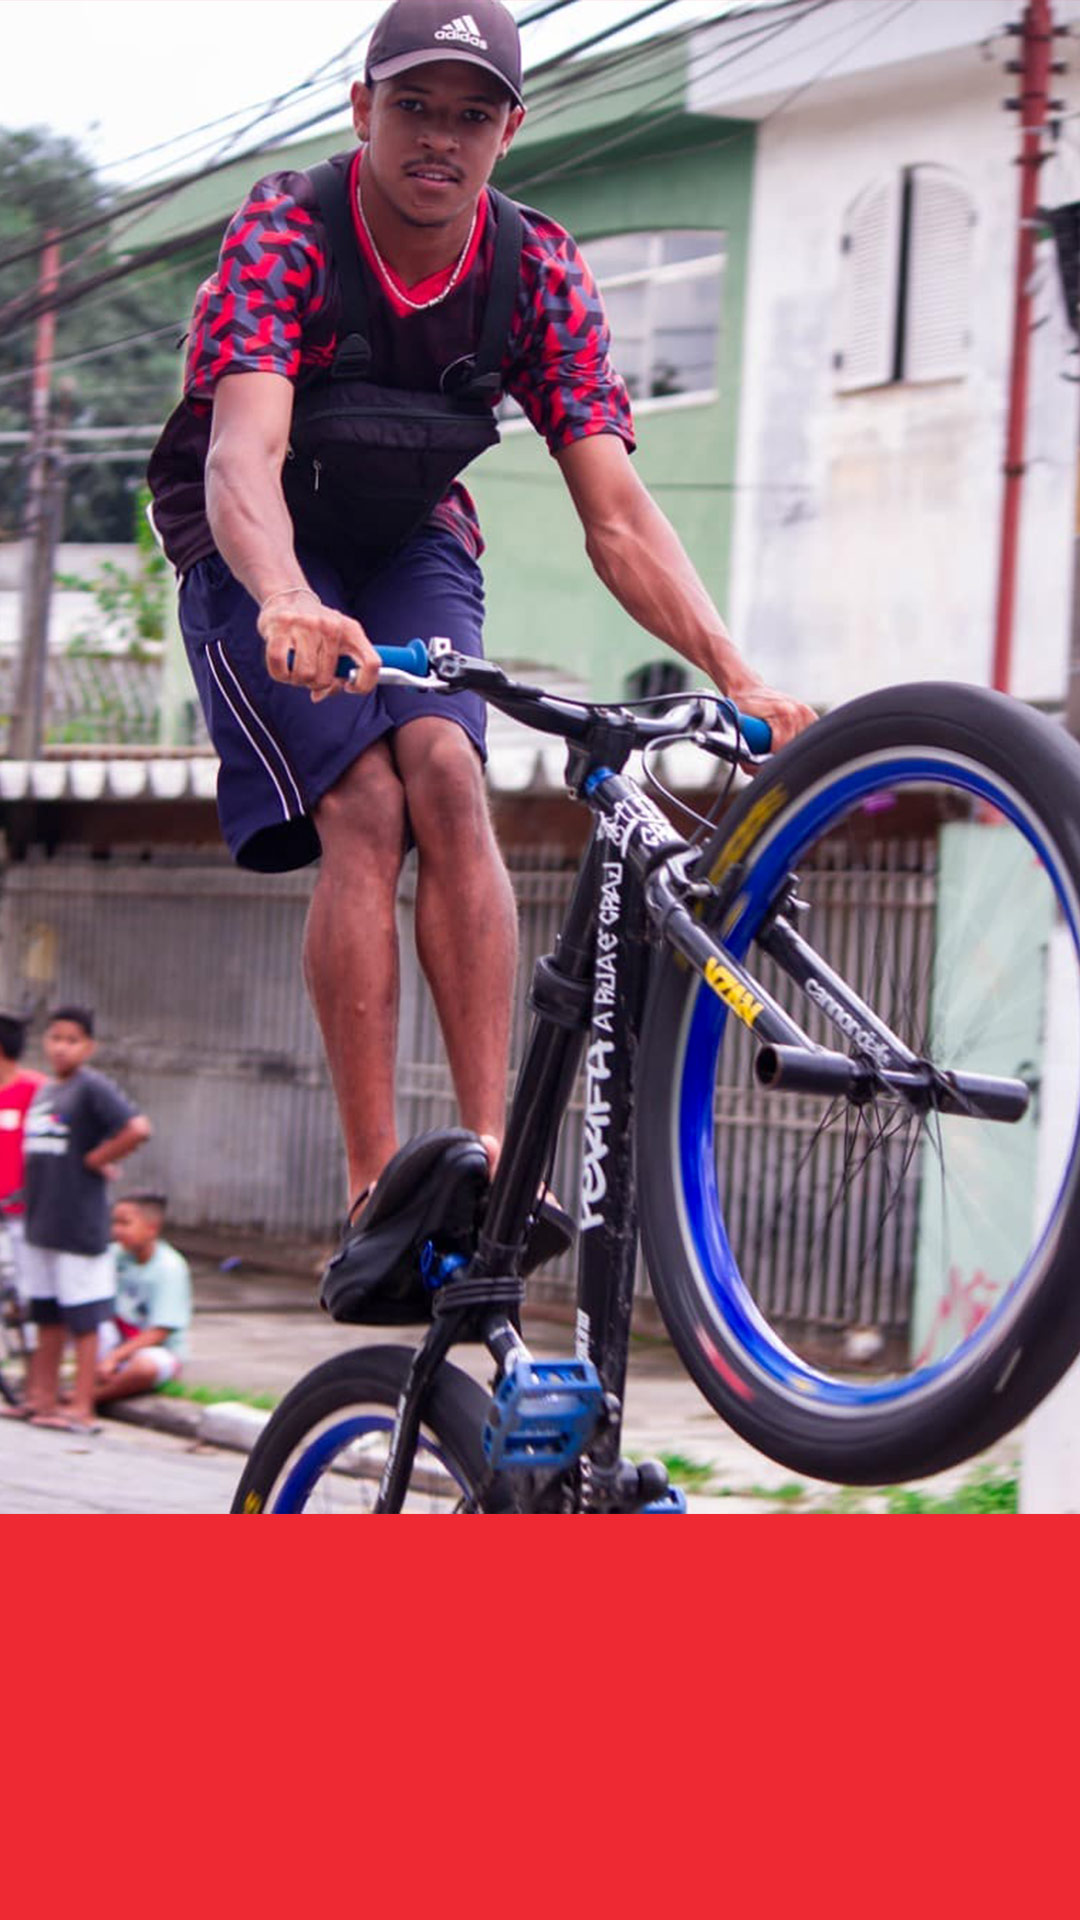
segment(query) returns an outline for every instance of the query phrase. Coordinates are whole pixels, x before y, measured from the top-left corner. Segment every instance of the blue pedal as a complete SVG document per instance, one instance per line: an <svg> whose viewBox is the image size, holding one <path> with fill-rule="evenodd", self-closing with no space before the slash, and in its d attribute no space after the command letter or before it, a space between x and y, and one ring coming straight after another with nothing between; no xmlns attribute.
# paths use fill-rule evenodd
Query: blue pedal
<svg viewBox="0 0 1080 1920"><path fill-rule="evenodd" d="M638 1509L638 1513L651 1514L684 1514L688 1512L687 1498L682 1489L673 1486L668 1488L663 1496Z"/></svg>
<svg viewBox="0 0 1080 1920"><path fill-rule="evenodd" d="M532 1362L520 1359L504 1376L496 1390L483 1433L483 1453L493 1468L509 1471L557 1471L571 1466L588 1444L605 1406L602 1386L595 1368L589 1361Z"/></svg>

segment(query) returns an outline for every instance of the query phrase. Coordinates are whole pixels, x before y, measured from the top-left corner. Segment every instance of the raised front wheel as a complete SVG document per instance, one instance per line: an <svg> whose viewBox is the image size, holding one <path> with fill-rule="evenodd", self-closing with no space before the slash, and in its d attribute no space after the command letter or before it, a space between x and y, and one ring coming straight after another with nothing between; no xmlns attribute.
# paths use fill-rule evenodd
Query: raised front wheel
<svg viewBox="0 0 1080 1920"><path fill-rule="evenodd" d="M840 709L795 741L740 797L700 862L716 892L703 917L815 1043L851 1058L861 1096L756 1081L754 1033L710 986L670 955L657 970L643 1043L637 1148L643 1239L654 1292L673 1341L702 1391L733 1428L774 1459L819 1478L877 1484L936 1472L981 1450L1016 1425L1055 1383L1080 1348L1080 1211L1077 1179L1080 1072L1080 751L1062 731L1018 703L980 689L942 684L891 689ZM843 980L912 1052L919 1076L976 1075L1028 1094L1002 1099L995 1111L906 1098L876 1081L873 1026L840 1006L830 976ZM764 950L777 912L824 964L796 978Z"/></svg>

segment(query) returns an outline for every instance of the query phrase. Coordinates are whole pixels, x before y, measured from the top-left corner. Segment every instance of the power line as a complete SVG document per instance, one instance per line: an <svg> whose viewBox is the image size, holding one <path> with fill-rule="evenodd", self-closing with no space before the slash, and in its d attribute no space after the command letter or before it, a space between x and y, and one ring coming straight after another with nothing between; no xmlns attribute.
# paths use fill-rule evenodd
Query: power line
<svg viewBox="0 0 1080 1920"><path fill-rule="evenodd" d="M178 257L221 235L221 221L216 220L145 249L135 261L128 259L48 296L36 296L24 305L11 303L8 308L0 308L0 322L8 335L33 324L45 311L58 310L79 303L84 296L102 286L116 283L157 262Z"/></svg>
<svg viewBox="0 0 1080 1920"><path fill-rule="evenodd" d="M877 16L874 23L865 34L847 44L824 66L816 71L810 78L796 86L784 99L762 116L760 125L774 118L789 107L793 102L819 83L838 62L863 45L911 7L915 0L900 0L898 4L885 20Z"/></svg>
<svg viewBox="0 0 1080 1920"><path fill-rule="evenodd" d="M696 481L660 480L643 476L643 483L649 492L687 492L708 494L745 492L766 493L805 493L813 491L811 483L798 481L749 483L706 480ZM520 471L505 471L500 463L497 481L536 486L548 486L545 472L528 473Z"/></svg>
<svg viewBox="0 0 1080 1920"><path fill-rule="evenodd" d="M886 20L877 14L869 31L855 40L846 43L839 53L805 81L794 88L755 122L741 125L731 132L711 140L698 140L680 148L624 159L623 164L656 167L690 153L715 152L733 143L754 136L755 129L766 124L788 109L794 100L816 85L837 62L888 25L915 0L902 0ZM587 151L574 162L578 178L603 169L603 161L598 157L589 166ZM710 77L719 69L715 65L692 71L692 62L690 76L695 82ZM547 174L538 173L516 183L517 187L532 186L546 178ZM817 0L816 6L807 8L792 25L796 25L810 12L833 1ZM605 154L616 141L595 146L592 152L597 156ZM819 45L844 28L833 28L813 45ZM669 112L653 125L676 116ZM761 70L766 71L776 62L766 62ZM882 13L891 1L884 0ZM726 61L719 63L721 67L733 63Z"/></svg>
<svg viewBox="0 0 1080 1920"><path fill-rule="evenodd" d="M85 234L155 206L195 184L247 159L261 159L267 151L265 144L217 160L155 186L61 230L57 237L62 246ZM569 47L535 69L540 77L574 60L586 48L627 29L636 22L673 4L673 0L654 0L636 14ZM268 117L278 106L304 92L327 68L346 57L366 37L364 33L348 43L304 81L264 106L251 127ZM344 110L343 106L324 109L307 120L283 131L275 140L275 146L285 145ZM0 271L40 253L43 242L40 238L0 255ZM531 24L577 0L550 0L547 4L518 24ZM67 261L61 271L69 272L73 263ZM222 116L222 125L235 116ZM36 317L36 309L26 317ZM178 141L190 136L180 135Z"/></svg>
<svg viewBox="0 0 1080 1920"><path fill-rule="evenodd" d="M551 61L543 63L535 70L535 78L542 82L543 73L569 59L577 58L592 47L621 33L672 5L674 0L650 0L650 4L646 5L630 16L619 20L613 25L600 30L561 54L553 57Z"/></svg>
<svg viewBox="0 0 1080 1920"><path fill-rule="evenodd" d="M220 159L150 188L132 198L127 197L61 231L57 236L61 245L167 200L187 187L239 163L244 159L260 157L267 150L264 145ZM27 243L0 256L0 271L40 254L43 242L39 236L33 243ZM323 109L313 117L286 131L281 137L281 141L289 141L330 117L336 109ZM303 92L310 83L307 79L273 104L273 108ZM354 40L332 58L339 59L354 45ZM261 113L252 126L267 115Z"/></svg>
<svg viewBox="0 0 1080 1920"><path fill-rule="evenodd" d="M141 343L175 333L178 324L174 322L148 333L143 331L119 337L96 347L54 358L51 364L54 370L101 358L122 348ZM29 374L29 368L23 368L0 376L0 389L25 381Z"/></svg>
<svg viewBox="0 0 1080 1920"><path fill-rule="evenodd" d="M0 320L9 335L33 323L43 311L76 304L98 289L115 283L158 262L167 261L221 236L221 222L219 218L205 226L185 231L141 251L136 259L128 259L45 297L31 291L0 309ZM744 35L732 36L725 44L724 57L694 76L703 79L721 68L728 67L835 0L810 0L792 19L764 21ZM518 186L532 186L624 145L638 131L636 117L633 126L605 141L592 144L561 162L519 180ZM604 29L539 69L538 73L549 72L577 55L583 46L591 46L671 4L671 0L652 0L652 4L610 29ZM122 208L68 230L69 237L169 196L159 189ZM682 79L677 87L659 97L654 108L677 98L680 104L650 120L653 127L679 115L684 88ZM195 177L201 179L246 157L263 157L263 148L246 155L224 160L194 176L174 182L168 193L177 193ZM574 75L580 99L587 98L591 73L583 76L585 88ZM728 50L735 41L750 40L751 46L730 54ZM291 130L294 136L327 116L319 114L313 122ZM0 267L25 254L0 258ZM729 10L720 19L740 17Z"/></svg>
<svg viewBox="0 0 1080 1920"><path fill-rule="evenodd" d="M557 163L526 176L515 183L517 187L531 187L579 168L583 162L592 161L637 137L640 123L635 114L631 126L601 142L590 142ZM693 77L698 81L707 78L747 57L761 46L791 30L812 14L834 4L836 0L808 0L808 4L793 18L770 24L766 22L754 33L739 37L753 40L753 44L704 68ZM676 87L652 102L649 109L649 131L681 115L685 93L684 77ZM657 113L656 109L665 107L669 110ZM678 103L668 107L669 101Z"/></svg>
<svg viewBox="0 0 1080 1920"><path fill-rule="evenodd" d="M760 16L756 5L728 6L722 12L672 30L669 34L649 37L626 47L620 47L580 65L573 59L567 72L564 59L552 64L552 77L546 83L541 76L548 70L545 64L530 74L528 91L530 123L548 119L565 104L577 104L602 91L605 100L609 97L611 76L622 69L646 64L653 73L659 41L677 57L688 40L704 27L737 22L755 16L757 22L744 34L729 34L724 46L733 46L746 37L757 38L770 24ZM781 0L769 10L772 15L786 7L802 4L804 0ZM678 58L666 71L673 73L678 70ZM569 54L576 55L581 49L572 48ZM621 29L611 28L612 35Z"/></svg>
<svg viewBox="0 0 1080 1920"><path fill-rule="evenodd" d="M188 173L195 158L209 150L224 155L223 141L233 142L272 116L293 96L304 93L313 98L338 85L337 74L324 70L343 61L358 42L354 41L332 57L317 74L298 84L291 92L220 116L199 126L173 136L167 141L142 151L147 155L173 151L176 156L170 163L162 162L135 179L126 181L118 191L126 195L141 185L152 181L167 167L168 177L155 183L164 189L171 186L179 172ZM325 115L346 110L346 105L339 94L334 106L325 107ZM142 156L136 154L111 164L116 167L125 166ZM196 146L190 145L201 134L217 135ZM99 171L107 175L110 169L105 164ZM245 122L239 128L232 124L239 120Z"/></svg>

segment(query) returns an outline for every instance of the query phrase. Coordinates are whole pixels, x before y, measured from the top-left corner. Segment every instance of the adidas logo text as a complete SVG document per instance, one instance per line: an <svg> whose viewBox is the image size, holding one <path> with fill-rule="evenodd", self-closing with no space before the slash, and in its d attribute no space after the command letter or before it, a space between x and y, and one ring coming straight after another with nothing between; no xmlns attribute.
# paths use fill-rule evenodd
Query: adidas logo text
<svg viewBox="0 0 1080 1920"><path fill-rule="evenodd" d="M487 50L487 42L481 37L478 25L471 15L457 16L434 33L435 40L451 40L460 41L482 50Z"/></svg>

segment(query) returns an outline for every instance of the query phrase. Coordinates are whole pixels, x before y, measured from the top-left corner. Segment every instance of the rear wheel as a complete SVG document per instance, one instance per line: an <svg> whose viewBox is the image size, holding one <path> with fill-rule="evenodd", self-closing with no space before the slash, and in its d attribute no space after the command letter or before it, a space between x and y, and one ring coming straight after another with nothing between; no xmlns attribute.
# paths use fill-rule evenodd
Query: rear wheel
<svg viewBox="0 0 1080 1920"><path fill-rule="evenodd" d="M374 1509L393 1427L395 1408L408 1376L413 1351L396 1347L376 1347L344 1353L312 1370L289 1394L272 1415L250 1455L233 1503L233 1513L371 1513ZM448 1362L442 1363L430 1394L403 1511L458 1514L493 1510L501 1504L499 1483L488 1487L481 1438L489 1400L475 1381Z"/></svg>
<svg viewBox="0 0 1080 1920"><path fill-rule="evenodd" d="M762 951L776 910L918 1057L941 1069L1020 1079L1031 1090L1027 1113L1013 1122L915 1109L877 1084L866 1104L756 1085L752 1033L699 977L668 956L658 970L643 1040L638 1141L642 1232L654 1292L676 1347L703 1392L735 1429L772 1458L820 1478L875 1484L934 1472L983 1450L1031 1411L1080 1350L1080 1211L1077 1176L1080 1075L1080 754L1068 736L1019 704L977 688L903 687L853 703L811 728L748 788L701 861L717 891L704 919L817 1044L872 1061L874 1038L849 1018L844 1033L822 971L800 988Z"/></svg>

